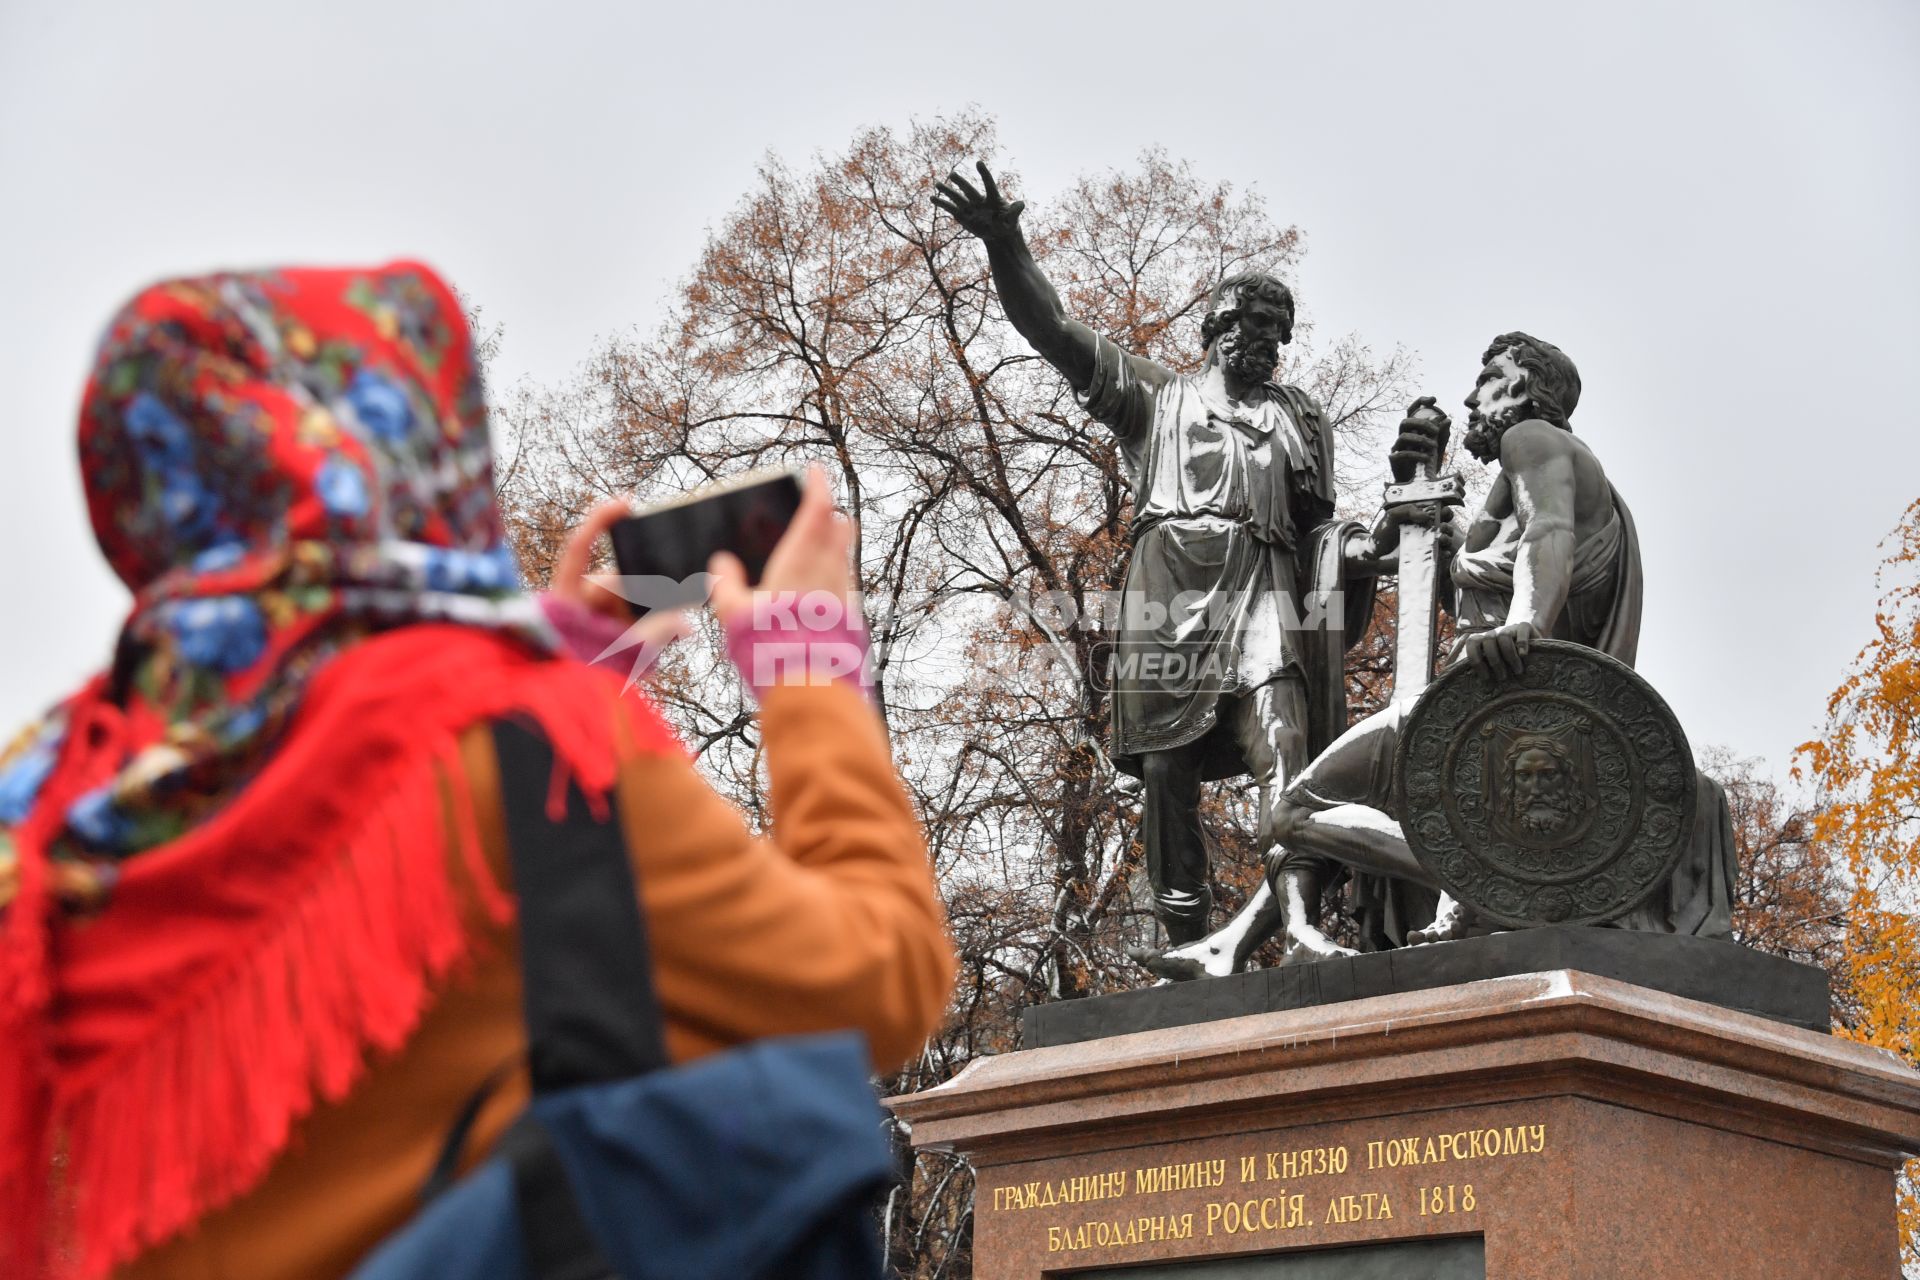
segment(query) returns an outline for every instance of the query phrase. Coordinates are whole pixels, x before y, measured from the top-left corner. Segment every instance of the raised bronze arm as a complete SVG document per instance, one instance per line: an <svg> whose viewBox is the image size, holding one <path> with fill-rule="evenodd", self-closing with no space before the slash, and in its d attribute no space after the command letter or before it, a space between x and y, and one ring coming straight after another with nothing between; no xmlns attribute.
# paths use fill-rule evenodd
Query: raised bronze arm
<svg viewBox="0 0 1920 1280"><path fill-rule="evenodd" d="M976 163L983 189L978 189L956 171L938 189L931 202L952 214L963 229L981 239L986 248L994 284L1009 321L1035 351L1063 375L1076 392L1084 392L1094 378L1098 339L1091 329L1067 316L1057 291L1041 273L1018 223L1025 202L1007 202L984 162Z"/></svg>

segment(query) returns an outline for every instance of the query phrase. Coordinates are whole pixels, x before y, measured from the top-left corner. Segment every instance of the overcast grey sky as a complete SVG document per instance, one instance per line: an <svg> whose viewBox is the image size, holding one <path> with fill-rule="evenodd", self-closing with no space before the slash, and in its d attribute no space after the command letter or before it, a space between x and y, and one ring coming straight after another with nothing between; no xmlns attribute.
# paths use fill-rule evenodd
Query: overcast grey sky
<svg viewBox="0 0 1920 1280"><path fill-rule="evenodd" d="M995 115L1023 196L1042 203L1080 172L1125 165L1156 142L1210 177L1256 187L1308 240L1297 292L1320 329L1417 350L1426 388L1456 406L1491 335L1520 327L1563 345L1587 388L1575 420L1634 509L1646 548L1648 591L1640 664L1694 737L1785 764L1869 629L1877 543L1920 489L1914 353L1920 352L1920 6L1905 0L1706 4L1266 3L656 6L552 1L531 6L332 0L325 4L0 1L0 376L10 393L0 491L6 622L0 629L0 722L15 723L104 663L126 598L93 549L71 449L77 399L97 330L124 295L151 278L221 266L429 258L506 329L500 369L510 377L564 377L599 335L652 319L769 149L794 159L841 146L856 129L976 104Z"/></svg>

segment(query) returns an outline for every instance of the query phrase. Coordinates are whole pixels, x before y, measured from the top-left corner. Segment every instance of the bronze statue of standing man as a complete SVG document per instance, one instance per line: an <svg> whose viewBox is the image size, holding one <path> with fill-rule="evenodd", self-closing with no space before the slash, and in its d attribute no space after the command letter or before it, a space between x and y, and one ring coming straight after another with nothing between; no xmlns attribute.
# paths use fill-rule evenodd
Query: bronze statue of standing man
<svg viewBox="0 0 1920 1280"><path fill-rule="evenodd" d="M1202 327L1204 367L1189 377L1127 351L1066 315L1058 295L1039 270L1018 223L1023 203L1006 201L983 162L979 188L955 172L932 199L986 246L994 284L1010 323L1069 383L1090 415L1112 431L1133 487L1132 542L1110 681L1115 764L1144 782L1142 833L1157 917L1176 948L1206 935L1212 903L1208 858L1197 812L1202 782L1251 772L1261 789L1261 851L1275 859L1273 808L1304 762L1341 733L1346 717L1342 654L1362 633L1371 607L1373 569L1363 528L1334 519L1333 440L1321 408L1307 392L1273 382L1280 346L1291 341L1295 303L1287 286L1264 272L1235 275L1215 286ZM1296 947L1312 945L1325 864L1310 860L1284 872L1278 896L1262 895L1263 935L1289 907L1288 936Z"/></svg>

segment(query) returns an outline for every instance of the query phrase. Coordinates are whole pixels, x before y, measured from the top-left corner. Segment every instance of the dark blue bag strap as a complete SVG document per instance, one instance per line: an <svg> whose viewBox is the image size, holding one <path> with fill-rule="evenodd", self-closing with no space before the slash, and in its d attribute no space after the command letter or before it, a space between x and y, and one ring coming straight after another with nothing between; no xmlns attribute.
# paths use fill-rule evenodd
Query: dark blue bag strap
<svg viewBox="0 0 1920 1280"><path fill-rule="evenodd" d="M612 796L598 818L582 791L569 781L563 816L553 819L546 810L556 761L550 745L533 727L503 720L493 726L518 914L528 1064L535 1095L625 1080L668 1065L652 978L646 926ZM615 1274L583 1218L565 1170L545 1131L529 1113L504 1135L497 1153L512 1169L526 1274L534 1280L613 1280ZM496 1072L458 1119L427 1191L449 1183L472 1122L504 1073Z"/></svg>
<svg viewBox="0 0 1920 1280"><path fill-rule="evenodd" d="M639 908L636 884L611 794L598 819L578 786L568 782L564 817L550 820L546 805L555 762L551 746L531 727L510 719L493 725L519 918L524 1009L534 1093L629 1079L668 1064L651 973L646 925Z"/></svg>
<svg viewBox="0 0 1920 1280"><path fill-rule="evenodd" d="M597 819L577 786L568 786L564 817L552 821L546 807L554 763L551 747L537 731L515 720L492 725L512 867L520 908L523 1015L529 1038L529 1066L535 1092L629 1078L667 1064L651 977L646 929L611 796L605 822ZM519 1065L517 1058L495 1070L463 1105L421 1194L429 1202L454 1184L471 1129L488 1100Z"/></svg>
<svg viewBox="0 0 1920 1280"><path fill-rule="evenodd" d="M515 1206L520 1228L524 1274L531 1280L620 1280L586 1222L560 1158L547 1132L531 1115L525 1115L503 1136L497 1154L509 1163L513 1178Z"/></svg>

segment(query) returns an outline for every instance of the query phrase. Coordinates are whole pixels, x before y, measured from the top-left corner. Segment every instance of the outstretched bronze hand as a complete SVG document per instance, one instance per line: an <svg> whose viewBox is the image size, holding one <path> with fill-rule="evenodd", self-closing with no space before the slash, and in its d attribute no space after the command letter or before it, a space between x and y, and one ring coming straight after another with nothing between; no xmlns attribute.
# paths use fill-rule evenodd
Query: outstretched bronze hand
<svg viewBox="0 0 1920 1280"><path fill-rule="evenodd" d="M963 229L990 244L1020 237L1019 217L1024 208L1024 201L1008 202L1002 195L994 178L984 161L975 163L985 191L977 189L955 170L945 183L935 183L939 193L931 197L933 204L951 213Z"/></svg>
<svg viewBox="0 0 1920 1280"><path fill-rule="evenodd" d="M1088 328L1067 316L1058 294L1040 271L1018 223L1025 203L1006 200L984 162L978 162L980 189L954 171L931 198L936 207L951 213L964 230L984 241L994 286L1011 324L1038 354L1062 374L1074 389L1085 391L1095 374L1100 338ZM1158 369L1149 362L1139 362L1147 368Z"/></svg>

